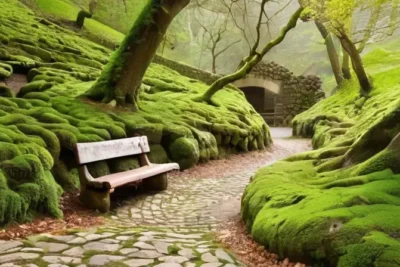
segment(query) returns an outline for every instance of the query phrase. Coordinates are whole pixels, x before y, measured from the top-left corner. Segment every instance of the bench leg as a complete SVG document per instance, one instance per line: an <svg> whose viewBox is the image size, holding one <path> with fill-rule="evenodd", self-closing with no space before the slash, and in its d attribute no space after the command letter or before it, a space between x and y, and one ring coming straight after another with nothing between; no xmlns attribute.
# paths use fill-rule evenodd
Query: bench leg
<svg viewBox="0 0 400 267"><path fill-rule="evenodd" d="M108 212L110 208L110 191L108 190L102 190L90 188L85 188L80 194L79 198L81 202L90 208L98 210L101 212Z"/></svg>
<svg viewBox="0 0 400 267"><path fill-rule="evenodd" d="M167 189L168 185L168 180L167 173L163 173L165 174L162 174L148 178L143 180L143 185L146 190L157 191L162 191Z"/></svg>

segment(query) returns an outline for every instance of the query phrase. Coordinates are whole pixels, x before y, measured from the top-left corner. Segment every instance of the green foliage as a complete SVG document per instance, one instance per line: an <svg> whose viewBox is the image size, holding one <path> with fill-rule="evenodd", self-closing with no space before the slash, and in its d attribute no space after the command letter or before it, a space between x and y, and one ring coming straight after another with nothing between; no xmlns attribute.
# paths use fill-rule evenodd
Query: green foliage
<svg viewBox="0 0 400 267"><path fill-rule="evenodd" d="M282 257L311 261L317 265L340 266L397 266L399 257L393 251L398 251L400 244L398 237L400 226L395 214L400 211L400 173L397 135L400 131L399 117L400 69L389 64L387 69L378 68L388 59L379 57L380 51L372 51L366 58L367 68L373 70L375 87L368 99L361 99L357 93L358 87L356 81L347 81L336 94L318 103L309 110L297 116L293 121L293 126L295 135L313 138L313 145L316 150L296 155L265 168L259 170L246 190L242 200L242 216L255 239Z"/></svg>

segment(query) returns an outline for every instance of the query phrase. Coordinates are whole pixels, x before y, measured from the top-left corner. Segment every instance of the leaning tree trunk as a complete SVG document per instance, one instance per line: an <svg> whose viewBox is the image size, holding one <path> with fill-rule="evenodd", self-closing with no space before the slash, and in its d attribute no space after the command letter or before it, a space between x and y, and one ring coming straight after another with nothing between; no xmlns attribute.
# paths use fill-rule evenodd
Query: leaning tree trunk
<svg viewBox="0 0 400 267"><path fill-rule="evenodd" d="M76 22L77 27L81 29L82 27L83 29L84 23L86 18L92 18L93 14L85 10L81 10L78 14Z"/></svg>
<svg viewBox="0 0 400 267"><path fill-rule="evenodd" d="M351 72L350 69L350 57L348 53L343 49L343 56L342 69L343 77L348 80L352 78Z"/></svg>
<svg viewBox="0 0 400 267"><path fill-rule="evenodd" d="M343 81L344 80L340 64L339 56L336 49L332 36L325 27L322 22L316 20L315 23L323 38L324 38L327 51L331 65L336 81L337 85L340 85Z"/></svg>
<svg viewBox="0 0 400 267"><path fill-rule="evenodd" d="M109 62L105 67L100 77L90 90L86 91L85 95L93 100L107 103L116 100L118 106L128 106L134 109L137 109L137 100L139 89L141 85L143 77L166 33L167 29L174 18L191 0L150 0L134 24L132 28L119 48L111 57Z"/></svg>
<svg viewBox="0 0 400 267"><path fill-rule="evenodd" d="M340 35L340 40L343 47L349 55L352 61L352 65L355 73L356 73L361 89L360 94L363 96L368 96L370 92L372 89L372 85L365 70L360 53L359 53L357 48L347 35L342 35L341 37Z"/></svg>
<svg viewBox="0 0 400 267"><path fill-rule="evenodd" d="M211 103L211 99L214 94L230 83L243 78L251 71L254 66L258 64L267 53L273 48L282 42L290 30L296 27L299 18L304 8L299 8L292 16L287 24L281 31L278 37L274 39L265 45L261 52L255 52L250 56L247 59L241 67L237 71L232 74L227 75L219 79L213 83L201 97L194 99L196 100L205 101Z"/></svg>

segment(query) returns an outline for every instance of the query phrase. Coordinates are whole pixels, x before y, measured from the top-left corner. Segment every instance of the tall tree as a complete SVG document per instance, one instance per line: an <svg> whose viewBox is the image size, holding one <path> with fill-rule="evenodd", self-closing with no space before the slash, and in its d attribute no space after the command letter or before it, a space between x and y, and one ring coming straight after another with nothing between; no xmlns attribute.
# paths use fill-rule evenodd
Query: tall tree
<svg viewBox="0 0 400 267"><path fill-rule="evenodd" d="M381 14L384 6L391 7L393 10L390 16L390 25L386 27L391 28L384 36L393 34L397 24L397 16L398 0L372 0L368 1L356 0L300 0L301 5L307 9L302 16L303 20L313 20L327 27L329 31L336 35L340 41L343 51L343 59L342 72L345 79L352 77L348 67L351 62L361 88L360 94L366 96L370 93L372 86L362 62L361 53L364 49L366 45L374 35L387 26L380 25ZM354 14L363 10L370 11L368 24L364 28L362 32L354 32L353 18ZM335 61L331 68L337 69ZM386 18L381 19L386 21Z"/></svg>
<svg viewBox="0 0 400 267"><path fill-rule="evenodd" d="M144 75L165 35L168 27L175 17L191 0L149 0L147 4L125 38L118 50L114 52L104 69L100 77L92 87L84 94L93 100L108 103L115 99L118 106L125 106L133 109L137 109L137 97Z"/></svg>
<svg viewBox="0 0 400 267"><path fill-rule="evenodd" d="M322 36L325 41L325 44L333 72L337 85L341 85L344 79L341 67L338 53L331 33L330 33L321 21L315 19L315 23Z"/></svg>

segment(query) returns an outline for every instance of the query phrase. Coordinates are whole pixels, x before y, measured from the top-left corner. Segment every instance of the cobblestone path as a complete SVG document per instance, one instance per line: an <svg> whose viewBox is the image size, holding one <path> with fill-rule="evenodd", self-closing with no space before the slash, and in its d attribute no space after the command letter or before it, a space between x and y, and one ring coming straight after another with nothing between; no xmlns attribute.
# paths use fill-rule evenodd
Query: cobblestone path
<svg viewBox="0 0 400 267"><path fill-rule="evenodd" d="M175 177L169 180L169 187L167 191L155 194L148 193L125 200L110 215L105 225L99 228L82 231L76 230L70 230L67 235L59 236L44 234L30 237L24 240L6 241L0 241L0 267L13 266L39 267L44 266L56 267L71 266L119 266L194 267L242 266L236 258L213 239L212 233L219 223L237 214L240 208L240 198L243 191L254 171L244 169L241 173L218 179L190 179L183 177ZM308 148L309 142L304 140L286 139L279 139L290 135L287 129L275 129L273 133L279 140L276 145L279 151L273 161Z"/></svg>

